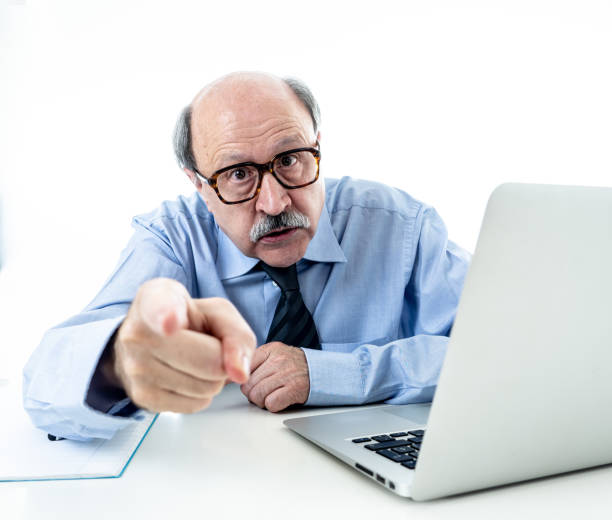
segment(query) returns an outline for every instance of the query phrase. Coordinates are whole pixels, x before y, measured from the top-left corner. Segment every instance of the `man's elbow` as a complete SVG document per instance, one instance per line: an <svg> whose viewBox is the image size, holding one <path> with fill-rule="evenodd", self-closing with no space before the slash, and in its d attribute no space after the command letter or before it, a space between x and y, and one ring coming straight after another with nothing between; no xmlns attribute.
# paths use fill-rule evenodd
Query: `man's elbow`
<svg viewBox="0 0 612 520"><path fill-rule="evenodd" d="M63 416L48 403L42 402L28 397L24 397L23 404L25 410L34 426L46 433L61 438L84 442L97 438L109 439L114 435L115 431L102 430L98 429L94 431Z"/></svg>

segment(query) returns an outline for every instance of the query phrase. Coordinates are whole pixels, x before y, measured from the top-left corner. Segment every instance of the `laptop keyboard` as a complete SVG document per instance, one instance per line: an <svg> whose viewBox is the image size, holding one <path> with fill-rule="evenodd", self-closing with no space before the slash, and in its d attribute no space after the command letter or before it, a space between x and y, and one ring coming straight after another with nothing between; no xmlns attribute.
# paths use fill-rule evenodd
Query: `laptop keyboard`
<svg viewBox="0 0 612 520"><path fill-rule="evenodd" d="M352 439L352 443L363 444L364 448L375 452L380 455L409 469L415 468L420 448L425 431L423 430L412 430L372 436Z"/></svg>

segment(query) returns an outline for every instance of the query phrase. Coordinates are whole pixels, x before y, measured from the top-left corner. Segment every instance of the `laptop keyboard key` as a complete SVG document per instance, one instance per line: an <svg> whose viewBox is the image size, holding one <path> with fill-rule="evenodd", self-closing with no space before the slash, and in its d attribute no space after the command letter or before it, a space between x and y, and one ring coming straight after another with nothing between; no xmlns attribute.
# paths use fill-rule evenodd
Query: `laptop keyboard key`
<svg viewBox="0 0 612 520"><path fill-rule="evenodd" d="M411 456L406 454L399 454L394 452L390 450L381 450L377 452L377 453L395 462L404 462L413 460Z"/></svg>
<svg viewBox="0 0 612 520"><path fill-rule="evenodd" d="M393 451L400 454L410 453L413 451L411 447L409 446L402 446L398 447L392 448L392 452Z"/></svg>
<svg viewBox="0 0 612 520"><path fill-rule="evenodd" d="M401 463L402 465L403 466L409 469L415 469L416 465L416 462L414 461L406 461Z"/></svg>
<svg viewBox="0 0 612 520"><path fill-rule="evenodd" d="M355 443L361 443L370 441L372 440L368 437L364 437L360 438L352 439L352 442Z"/></svg>
<svg viewBox="0 0 612 520"><path fill-rule="evenodd" d="M392 441L393 439L391 436L387 435L378 435L376 436L372 436L372 440L379 442L383 442Z"/></svg>
<svg viewBox="0 0 612 520"><path fill-rule="evenodd" d="M422 437L424 434L425 433L424 430L420 429L422 430L417 430L409 431L408 433L413 435L415 436Z"/></svg>
<svg viewBox="0 0 612 520"><path fill-rule="evenodd" d="M408 432L397 432L393 433L388 434L393 438L400 437L408 436Z"/></svg>
<svg viewBox="0 0 612 520"><path fill-rule="evenodd" d="M409 442L405 440L400 440L398 441L382 442L378 443L368 444L364 445L364 447L370 450L374 451L378 451L384 449L388 449L403 446L408 446Z"/></svg>

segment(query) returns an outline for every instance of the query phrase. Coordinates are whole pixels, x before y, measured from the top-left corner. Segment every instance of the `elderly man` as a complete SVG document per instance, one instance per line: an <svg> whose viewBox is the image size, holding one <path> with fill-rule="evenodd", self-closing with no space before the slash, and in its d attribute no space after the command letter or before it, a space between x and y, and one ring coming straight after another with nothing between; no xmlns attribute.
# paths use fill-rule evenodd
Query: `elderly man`
<svg viewBox="0 0 612 520"><path fill-rule="evenodd" d="M260 73L233 73L214 82L202 90L179 118L175 140L176 156L198 193L162 205L156 212L134 218L135 233L101 292L83 312L48 332L24 369L24 404L36 425L55 435L76 439L110 436L132 421L139 408L189 413L204 409L227 382L237 382L251 403L275 412L294 404L331 405L373 402L405 403L432 399L470 256L447 240L446 229L435 211L398 190L374 183L345 178L325 181L319 174L320 159L319 108L306 85Z"/></svg>

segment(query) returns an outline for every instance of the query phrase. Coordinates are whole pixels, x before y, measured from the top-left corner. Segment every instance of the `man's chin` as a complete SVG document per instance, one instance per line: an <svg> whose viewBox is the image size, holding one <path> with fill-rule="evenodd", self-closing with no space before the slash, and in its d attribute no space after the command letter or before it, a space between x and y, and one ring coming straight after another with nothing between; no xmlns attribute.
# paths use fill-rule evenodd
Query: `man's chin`
<svg viewBox="0 0 612 520"><path fill-rule="evenodd" d="M256 248L256 256L264 262L269 265L277 267L287 267L299 261L305 254L310 239L302 236L301 239L289 240L266 242L261 239L257 242ZM296 231L301 235L307 235L302 229Z"/></svg>

